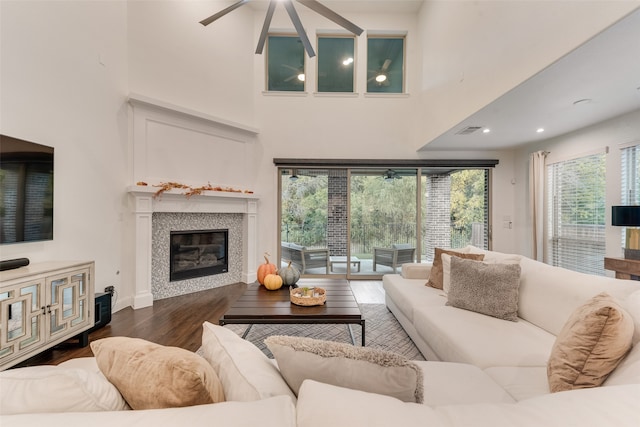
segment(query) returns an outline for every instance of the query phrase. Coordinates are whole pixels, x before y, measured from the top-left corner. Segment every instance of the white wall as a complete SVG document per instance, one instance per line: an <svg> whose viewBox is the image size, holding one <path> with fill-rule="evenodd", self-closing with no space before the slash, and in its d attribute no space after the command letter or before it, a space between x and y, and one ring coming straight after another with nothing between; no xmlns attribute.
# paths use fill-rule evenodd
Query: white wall
<svg viewBox="0 0 640 427"><path fill-rule="evenodd" d="M582 154L588 154L608 147L609 151L606 157L606 242L606 256L622 257L621 244L621 228L610 226L611 220L610 206L621 204L621 179L620 146L635 141L640 142L640 109L636 111L569 134L526 146L516 151L514 166L517 182L515 196L515 204L519 207L516 211L516 252L531 256L531 226L527 218L528 206L528 168L529 154L535 151L544 150L549 152L548 160L552 162L559 159L566 159Z"/></svg>
<svg viewBox="0 0 640 427"><path fill-rule="evenodd" d="M0 133L55 147L54 206L54 241L1 245L0 259L27 257L33 262L49 260L96 260L96 289L100 290L109 285L121 286L120 272L123 255L123 224L127 131L127 118L124 100L128 92L127 77L126 3L121 1L99 2L59 1L0 1L1 22Z"/></svg>

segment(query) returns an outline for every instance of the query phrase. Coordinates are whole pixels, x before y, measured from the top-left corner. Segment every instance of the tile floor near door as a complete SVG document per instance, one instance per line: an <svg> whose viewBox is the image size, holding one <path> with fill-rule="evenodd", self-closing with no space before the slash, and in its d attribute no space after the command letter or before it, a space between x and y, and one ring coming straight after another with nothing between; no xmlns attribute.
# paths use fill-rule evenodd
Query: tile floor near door
<svg viewBox="0 0 640 427"><path fill-rule="evenodd" d="M351 280L349 282L357 302L361 304L385 304L385 293L381 281L367 281Z"/></svg>

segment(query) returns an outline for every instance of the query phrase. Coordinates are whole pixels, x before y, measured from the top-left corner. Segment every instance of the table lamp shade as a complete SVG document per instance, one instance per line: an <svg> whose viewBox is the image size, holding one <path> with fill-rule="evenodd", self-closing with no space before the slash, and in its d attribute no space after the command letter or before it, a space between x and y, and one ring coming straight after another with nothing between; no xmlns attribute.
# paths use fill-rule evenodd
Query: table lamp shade
<svg viewBox="0 0 640 427"><path fill-rule="evenodd" d="M640 259L640 228L635 228L640 226L640 206L612 206L612 225L627 227L626 231L624 253L626 259Z"/></svg>
<svg viewBox="0 0 640 427"><path fill-rule="evenodd" d="M616 226L635 227L640 226L640 206L612 206L612 225Z"/></svg>

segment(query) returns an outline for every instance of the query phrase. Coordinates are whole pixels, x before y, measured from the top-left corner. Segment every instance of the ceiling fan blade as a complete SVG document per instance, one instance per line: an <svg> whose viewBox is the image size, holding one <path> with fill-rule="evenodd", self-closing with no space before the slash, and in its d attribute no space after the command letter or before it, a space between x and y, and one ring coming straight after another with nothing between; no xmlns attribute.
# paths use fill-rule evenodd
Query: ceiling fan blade
<svg viewBox="0 0 640 427"><path fill-rule="evenodd" d="M382 72L386 72L392 61L391 59L386 59L383 64L381 68L381 70Z"/></svg>
<svg viewBox="0 0 640 427"><path fill-rule="evenodd" d="M262 54L266 40L271 21L275 10L276 4L276 0L271 0L268 7L263 26L255 53L258 54Z"/></svg>
<svg viewBox="0 0 640 427"><path fill-rule="evenodd" d="M292 22L298 34L309 57L314 57L315 53L313 49L298 15L293 5L291 0L286 0L283 2L286 10L289 15Z"/></svg>
<svg viewBox="0 0 640 427"><path fill-rule="evenodd" d="M341 26L355 35L359 36L364 30L345 18L320 3L316 0L295 0L307 7L313 10L319 14Z"/></svg>
<svg viewBox="0 0 640 427"><path fill-rule="evenodd" d="M298 75L296 74L293 75L285 79L284 78L284 82L288 82L298 77Z"/></svg>
<svg viewBox="0 0 640 427"><path fill-rule="evenodd" d="M241 6L250 0L241 0L207 18L199 22L204 26L206 26L225 15Z"/></svg>

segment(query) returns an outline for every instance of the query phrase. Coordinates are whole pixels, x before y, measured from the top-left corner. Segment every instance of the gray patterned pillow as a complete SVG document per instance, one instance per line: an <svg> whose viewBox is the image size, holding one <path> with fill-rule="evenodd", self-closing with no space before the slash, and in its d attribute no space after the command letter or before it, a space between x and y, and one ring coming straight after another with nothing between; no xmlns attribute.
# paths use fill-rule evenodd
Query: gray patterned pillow
<svg viewBox="0 0 640 427"><path fill-rule="evenodd" d="M396 353L365 347L359 347L348 344L302 337L278 336L269 336L264 342L275 357L282 376L296 395L304 379L310 379L329 384L373 393L389 395L406 402L422 403L424 399L423 373L420 367L403 356Z"/></svg>
<svg viewBox="0 0 640 427"><path fill-rule="evenodd" d="M520 282L521 268L519 264L493 264L452 257L450 272L450 288L447 295L448 299L447 305L476 312L506 320L517 321L518 299L518 293Z"/></svg>

